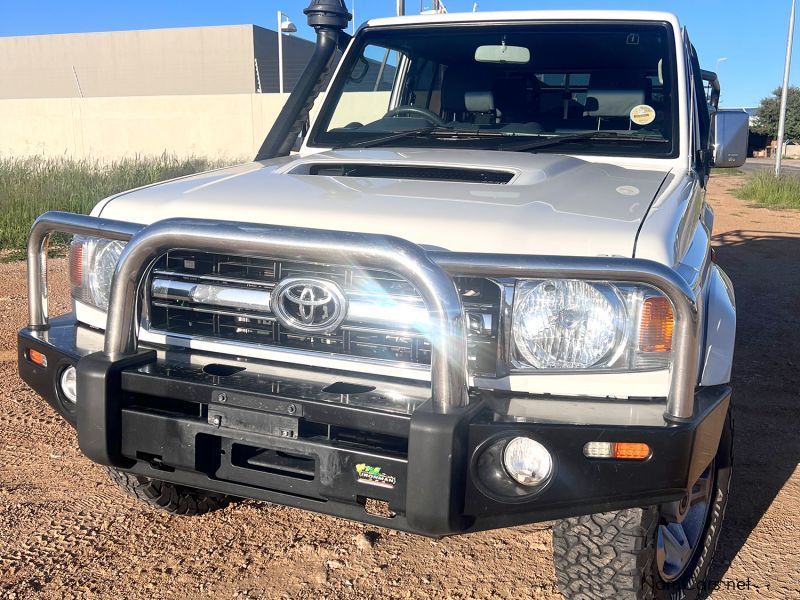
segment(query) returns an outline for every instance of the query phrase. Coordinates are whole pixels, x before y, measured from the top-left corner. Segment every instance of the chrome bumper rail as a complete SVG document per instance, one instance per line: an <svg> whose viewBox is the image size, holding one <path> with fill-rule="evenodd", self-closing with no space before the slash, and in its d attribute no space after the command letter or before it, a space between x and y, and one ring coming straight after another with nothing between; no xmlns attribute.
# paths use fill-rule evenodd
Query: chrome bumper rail
<svg viewBox="0 0 800 600"><path fill-rule="evenodd" d="M670 301L674 309L675 329L673 350L674 355L670 370L670 386L665 415L678 421L692 418L694 406L694 393L698 375L699 329L699 316L696 296L690 285L675 271L659 263L649 260L612 257L574 257L455 253L437 251L428 253L429 257L451 275L514 278L564 278L584 280L605 280L647 284L662 292Z"/></svg>
<svg viewBox="0 0 800 600"><path fill-rule="evenodd" d="M42 330L48 328L48 297L46 260L48 243L51 235L56 232L70 234L95 236L124 241L128 241L144 227L142 225L63 212L52 211L43 214L34 222L29 237L27 248L27 261L28 267L27 278L29 302L29 327L33 330Z"/></svg>
<svg viewBox="0 0 800 600"><path fill-rule="evenodd" d="M56 231L106 236L105 224L116 239L129 240L120 258L114 275L107 318L104 353L115 360L137 352L139 315L137 304L139 287L153 261L170 250L181 249L270 257L283 255L299 261L351 264L368 269L387 269L405 278L417 289L430 316L432 403L439 413L468 404L467 377L467 347L463 312L459 296L452 278L428 258L424 250L415 244L391 236L193 219L168 219L143 228L128 224L125 230L116 222L51 211L40 217L33 226L29 246L30 279L29 298L32 326L46 327L46 283L43 279L49 235Z"/></svg>
<svg viewBox="0 0 800 600"><path fill-rule="evenodd" d="M118 263L113 280L105 338L104 352L114 359L137 352L139 313L137 303L140 285L152 263L169 250L178 249L269 257L280 256L300 261L358 265L362 268L393 271L416 287L431 318L431 384L434 409L442 413L467 404L466 334L462 305L452 276L473 276L503 278L562 278L647 283L660 291L671 301L675 312L675 342L670 387L665 416L679 421L692 418L698 365L699 325L696 295L684 279L672 269L653 261L612 257L574 257L428 252L415 244L392 236L194 219L167 219L145 227L128 223L59 212L44 213L34 224L28 246L30 327L34 329L47 328L46 256L48 238L55 232L91 235L129 241Z"/></svg>

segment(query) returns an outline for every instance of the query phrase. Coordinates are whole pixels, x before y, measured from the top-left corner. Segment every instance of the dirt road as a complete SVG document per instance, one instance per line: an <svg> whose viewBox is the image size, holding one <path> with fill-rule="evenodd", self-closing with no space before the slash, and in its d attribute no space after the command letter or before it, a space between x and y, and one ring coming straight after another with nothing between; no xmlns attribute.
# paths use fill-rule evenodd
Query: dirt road
<svg viewBox="0 0 800 600"><path fill-rule="evenodd" d="M16 377L15 332L26 320L24 264L0 264L0 598L116 597L121 598L253 597L274 598L559 598L554 590L549 526L540 525L434 541L248 500L203 518L175 518L150 510L119 492L100 468L79 456L73 431ZM797 390L800 386L800 213L779 213L747 207L726 193L740 178L724 177L713 180L711 198L716 210L717 258L736 283L740 325L735 371L736 466L731 501L714 576L740 589L716 591L713 598L799 598L800 479ZM63 261L55 261L51 302L56 310L67 308Z"/></svg>

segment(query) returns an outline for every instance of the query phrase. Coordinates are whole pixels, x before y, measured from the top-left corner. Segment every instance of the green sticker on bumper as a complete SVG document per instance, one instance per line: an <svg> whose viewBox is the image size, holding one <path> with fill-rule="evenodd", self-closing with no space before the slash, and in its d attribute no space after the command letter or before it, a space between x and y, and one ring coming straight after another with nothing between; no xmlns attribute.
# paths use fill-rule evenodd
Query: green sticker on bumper
<svg viewBox="0 0 800 600"><path fill-rule="evenodd" d="M374 467L361 463L355 466L359 482L372 485L389 488L393 488L396 483L396 477L383 472L381 467Z"/></svg>

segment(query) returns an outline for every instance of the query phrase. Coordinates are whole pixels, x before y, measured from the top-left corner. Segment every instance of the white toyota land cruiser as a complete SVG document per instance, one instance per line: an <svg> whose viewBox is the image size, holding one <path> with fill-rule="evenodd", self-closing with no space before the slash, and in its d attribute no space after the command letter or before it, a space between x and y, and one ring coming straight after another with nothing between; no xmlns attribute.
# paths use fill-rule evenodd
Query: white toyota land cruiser
<svg viewBox="0 0 800 600"><path fill-rule="evenodd" d="M710 167L739 166L745 159L748 116L719 110L717 76L702 70L686 32L673 15L648 12L577 11L456 14L371 20L352 37L343 32L350 18L342 0L314 0L305 12L318 37L315 54L254 162L126 192L101 202L90 216L48 212L33 225L28 252L30 325L19 333L19 373L76 429L81 451L106 467L120 487L169 512L190 515L222 506L232 498L250 497L429 536L443 536L554 519L554 560L562 594L575 598L693 597L701 593L720 530L731 474L730 376L735 330L734 294L728 277L715 265L710 244L713 216L704 196ZM44 265L49 235L55 232L76 234L69 253L74 312L49 319ZM340 52L340 63L298 152L290 153Z"/></svg>

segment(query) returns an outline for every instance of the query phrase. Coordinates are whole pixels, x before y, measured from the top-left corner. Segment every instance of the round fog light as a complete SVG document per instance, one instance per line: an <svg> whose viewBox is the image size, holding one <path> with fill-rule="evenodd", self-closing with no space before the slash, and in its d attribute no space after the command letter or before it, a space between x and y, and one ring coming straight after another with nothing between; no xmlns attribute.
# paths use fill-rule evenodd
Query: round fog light
<svg viewBox="0 0 800 600"><path fill-rule="evenodd" d="M76 371L75 366L69 366L61 373L60 380L60 389L65 399L72 404L76 404L77 400Z"/></svg>
<svg viewBox="0 0 800 600"><path fill-rule="evenodd" d="M531 487L540 486L548 480L553 470L553 463L551 455L543 445L533 439L525 437L515 437L506 446L503 453L503 463L508 474L517 482L522 485Z"/></svg>

